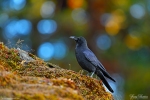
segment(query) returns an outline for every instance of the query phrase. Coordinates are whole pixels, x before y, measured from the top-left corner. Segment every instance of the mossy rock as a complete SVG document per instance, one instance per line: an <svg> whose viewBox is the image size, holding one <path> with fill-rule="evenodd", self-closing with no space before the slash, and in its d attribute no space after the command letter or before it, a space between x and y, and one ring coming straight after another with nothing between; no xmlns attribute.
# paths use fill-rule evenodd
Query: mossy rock
<svg viewBox="0 0 150 100"><path fill-rule="evenodd" d="M22 100L114 100L112 94L106 91L101 82L101 81L94 78L89 77L73 71L71 70L64 69L58 66L51 63L47 63L42 60L34 55L19 49L12 48L10 49L6 47L3 43L0 43L0 99Z"/></svg>

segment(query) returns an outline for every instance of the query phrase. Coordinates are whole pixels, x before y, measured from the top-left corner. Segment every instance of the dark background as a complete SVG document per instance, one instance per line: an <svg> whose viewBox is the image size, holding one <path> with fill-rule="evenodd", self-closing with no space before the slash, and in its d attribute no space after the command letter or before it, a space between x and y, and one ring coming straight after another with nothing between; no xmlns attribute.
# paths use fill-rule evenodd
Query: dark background
<svg viewBox="0 0 150 100"><path fill-rule="evenodd" d="M74 52L75 44L73 40L69 39L70 36L83 36L87 39L89 48L94 52L110 74L116 79L117 83L109 82L116 93L113 94L116 100L129 100L133 96L144 99L150 98L150 0L0 0L0 41L4 42L8 47L13 48L20 48L29 52L35 54L46 61L59 65L61 67L79 72L81 69L76 60Z"/></svg>

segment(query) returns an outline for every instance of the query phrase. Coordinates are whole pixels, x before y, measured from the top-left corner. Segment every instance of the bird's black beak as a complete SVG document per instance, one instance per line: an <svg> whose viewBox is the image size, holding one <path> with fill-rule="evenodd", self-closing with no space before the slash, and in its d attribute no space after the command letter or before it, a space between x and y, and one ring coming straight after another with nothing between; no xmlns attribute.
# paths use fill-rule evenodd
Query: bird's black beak
<svg viewBox="0 0 150 100"><path fill-rule="evenodd" d="M77 39L78 38L74 36L70 36L70 38L75 40L76 42Z"/></svg>

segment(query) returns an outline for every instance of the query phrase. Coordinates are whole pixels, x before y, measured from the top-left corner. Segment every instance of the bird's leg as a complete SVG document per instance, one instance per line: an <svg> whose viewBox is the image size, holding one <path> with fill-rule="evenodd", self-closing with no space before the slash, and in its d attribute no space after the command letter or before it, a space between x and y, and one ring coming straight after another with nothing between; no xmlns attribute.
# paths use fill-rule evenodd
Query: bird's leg
<svg viewBox="0 0 150 100"><path fill-rule="evenodd" d="M93 76L95 72L92 72L91 76L89 77L93 77Z"/></svg>

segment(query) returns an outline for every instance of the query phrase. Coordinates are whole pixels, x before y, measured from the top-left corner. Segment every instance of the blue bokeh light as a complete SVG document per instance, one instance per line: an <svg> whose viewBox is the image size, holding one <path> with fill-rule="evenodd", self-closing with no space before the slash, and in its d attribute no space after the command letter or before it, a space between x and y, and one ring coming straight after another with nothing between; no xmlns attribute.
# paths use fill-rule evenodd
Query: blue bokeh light
<svg viewBox="0 0 150 100"><path fill-rule="evenodd" d="M51 43L47 42L44 42L46 43L41 44L39 48L38 49L38 56L46 61L50 60L50 58L51 60L54 54L54 47Z"/></svg>
<svg viewBox="0 0 150 100"><path fill-rule="evenodd" d="M11 39L17 37L19 35L27 35L31 32L32 26L31 22L28 20L24 19L18 20L15 19L13 20L8 21L5 27L4 26L4 30L3 35L5 39Z"/></svg>
<svg viewBox="0 0 150 100"><path fill-rule="evenodd" d="M17 34L16 30L15 25L17 22L17 20L13 20L9 22L8 23L5 27L4 30L3 35L5 39L9 39L13 38L17 36Z"/></svg>
<svg viewBox="0 0 150 100"><path fill-rule="evenodd" d="M133 17L137 19L141 19L145 14L145 10L144 7L138 4L135 4L131 6L130 9L130 13L132 16Z"/></svg>
<svg viewBox="0 0 150 100"><path fill-rule="evenodd" d="M21 10L23 7L24 9L24 7L26 4L26 0L10 0L10 4L9 2L10 8L17 10Z"/></svg>
<svg viewBox="0 0 150 100"><path fill-rule="evenodd" d="M110 48L111 44L111 40L109 36L105 34L101 35L98 37L96 42L98 47L102 50L106 50Z"/></svg>
<svg viewBox="0 0 150 100"><path fill-rule="evenodd" d="M124 99L124 85L125 81L123 77L120 75L116 73L116 74L111 75L115 78L116 82L117 83L115 83L111 81L110 84L115 92L113 94L115 100L119 100L117 99L122 100Z"/></svg>
<svg viewBox="0 0 150 100"><path fill-rule="evenodd" d="M18 21L17 20L16 26L17 27L15 27L18 33L22 35L27 35L31 32L32 26L31 22L27 20L23 19Z"/></svg>
<svg viewBox="0 0 150 100"><path fill-rule="evenodd" d="M64 42L57 42L59 43L55 43L54 46L55 49L54 58L55 59L59 60L65 57L67 51L67 47Z"/></svg>
<svg viewBox="0 0 150 100"><path fill-rule="evenodd" d="M57 28L57 23L53 20L43 20L39 21L39 22L37 26L38 31L42 34L51 34L55 32Z"/></svg>

